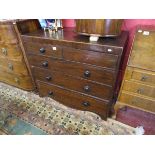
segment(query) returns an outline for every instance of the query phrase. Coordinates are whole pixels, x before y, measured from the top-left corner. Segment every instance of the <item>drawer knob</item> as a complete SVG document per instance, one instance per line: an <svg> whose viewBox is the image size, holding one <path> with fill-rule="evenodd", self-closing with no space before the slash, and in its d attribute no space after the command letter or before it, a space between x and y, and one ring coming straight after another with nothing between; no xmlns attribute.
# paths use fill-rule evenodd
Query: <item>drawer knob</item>
<svg viewBox="0 0 155 155"><path fill-rule="evenodd" d="M50 90L48 93L49 96L52 96L53 94L52 90L51 92Z"/></svg>
<svg viewBox="0 0 155 155"><path fill-rule="evenodd" d="M46 49L45 51L45 48L40 48L40 53L45 53Z"/></svg>
<svg viewBox="0 0 155 155"><path fill-rule="evenodd" d="M90 86L86 85L85 87L84 85L84 89L86 92L90 92L91 89Z"/></svg>
<svg viewBox="0 0 155 155"><path fill-rule="evenodd" d="M48 67L48 62L46 61L42 63L43 68L44 67Z"/></svg>
<svg viewBox="0 0 155 155"><path fill-rule="evenodd" d="M86 77L90 77L91 73L89 70L86 70L84 73L85 78Z"/></svg>
<svg viewBox="0 0 155 155"><path fill-rule="evenodd" d="M7 54L7 49L5 48L1 48L2 53L6 56Z"/></svg>
<svg viewBox="0 0 155 155"><path fill-rule="evenodd" d="M90 103L88 102L83 102L82 105L86 107L90 106Z"/></svg>
<svg viewBox="0 0 155 155"><path fill-rule="evenodd" d="M141 81L146 81L148 78L148 76L142 76Z"/></svg>
<svg viewBox="0 0 155 155"><path fill-rule="evenodd" d="M53 78L51 76L47 76L46 79L48 81L49 81Z"/></svg>

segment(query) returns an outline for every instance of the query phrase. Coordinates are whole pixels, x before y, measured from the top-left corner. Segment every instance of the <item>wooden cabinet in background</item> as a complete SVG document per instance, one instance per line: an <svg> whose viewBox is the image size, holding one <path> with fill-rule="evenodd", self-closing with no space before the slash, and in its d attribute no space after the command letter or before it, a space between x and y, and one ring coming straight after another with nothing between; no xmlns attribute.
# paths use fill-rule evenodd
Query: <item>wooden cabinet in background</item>
<svg viewBox="0 0 155 155"><path fill-rule="evenodd" d="M25 54L23 46L21 41L20 34L21 31L27 32L31 31L31 28L34 31L36 29L35 24L37 20L0 20L0 81L17 87L26 90L34 90L34 85L32 80L32 76L31 78L29 70L27 63L24 58L25 58ZM17 27L18 22L19 22L23 23L21 24Z"/></svg>
<svg viewBox="0 0 155 155"><path fill-rule="evenodd" d="M138 27L136 31L135 36L133 43L133 45L128 63L123 81L117 102L115 106L116 112L117 114L117 110L121 107L125 106L129 106L146 111L153 113L155 113L155 41L155 28L153 27Z"/></svg>

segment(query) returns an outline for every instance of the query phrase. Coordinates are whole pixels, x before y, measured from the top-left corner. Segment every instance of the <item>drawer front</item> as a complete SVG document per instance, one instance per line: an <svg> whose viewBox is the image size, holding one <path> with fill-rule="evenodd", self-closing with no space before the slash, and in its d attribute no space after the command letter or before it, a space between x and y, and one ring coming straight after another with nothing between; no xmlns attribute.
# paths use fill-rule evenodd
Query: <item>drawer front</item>
<svg viewBox="0 0 155 155"><path fill-rule="evenodd" d="M136 80L143 83L143 84L154 85L155 87L155 72L151 72L142 70L137 70L133 68L129 67L127 67L126 76L125 74L125 79L129 79Z"/></svg>
<svg viewBox="0 0 155 155"><path fill-rule="evenodd" d="M128 81L126 79L123 85L123 90L129 91L135 93L146 96L150 97L155 98L155 87L154 86L150 86L135 82L131 81Z"/></svg>
<svg viewBox="0 0 155 155"><path fill-rule="evenodd" d="M0 81L16 87L26 90L33 90L34 88L34 86L33 86L31 78L28 76L19 76L15 74L9 73L5 71L6 72L2 72L0 69Z"/></svg>
<svg viewBox="0 0 155 155"><path fill-rule="evenodd" d="M141 96L137 95L130 94L129 92L122 91L120 96L119 99L120 102L123 102L133 106L141 108L145 110L152 111L150 112L155 112L155 99L145 98Z"/></svg>
<svg viewBox="0 0 155 155"><path fill-rule="evenodd" d="M64 36L65 38L61 35L59 39L56 38L56 36L50 36L48 32L47 34L47 38L49 37L49 39L45 39L43 38L46 37L46 33L44 37L34 37L33 35L29 37L30 36L23 35L21 36L24 43L34 42L36 43L57 45L61 47L65 47L68 48L73 47L77 49L93 51L104 52L110 54L118 55L122 55L123 49L122 44L121 47L119 45L121 40L118 39L115 43L116 44L112 46L109 44L112 40L110 41L105 39L103 42L103 40L99 40L99 44L94 43L90 43L89 39L79 37L75 37L75 33L73 34L74 36L72 36L72 31L71 33L71 37L70 35L66 35L68 32L68 34L71 32L67 31L66 31ZM117 41L118 43L118 44L116 43ZM125 38L126 40L126 37ZM124 43L124 40L123 41Z"/></svg>
<svg viewBox="0 0 155 155"><path fill-rule="evenodd" d="M4 24L0 24L0 43L5 43L3 42L7 43L11 43L14 44L18 43L17 36L14 28L13 25L9 25L8 23L8 25L6 24L2 25Z"/></svg>
<svg viewBox="0 0 155 155"><path fill-rule="evenodd" d="M98 66L102 66L103 67L112 69L116 69L118 64L118 57L119 57L118 55L114 55L101 52L96 52L84 50L80 50L72 48L65 48L64 47L63 52L64 59L78 62L86 63Z"/></svg>
<svg viewBox="0 0 155 155"><path fill-rule="evenodd" d="M80 95L82 94L78 93L64 89L61 87L57 87L59 86L47 84L43 82L37 81L37 85L39 89L40 96L48 96L53 98L53 99L63 103L64 104L73 108L86 111L91 111L96 113L100 115L101 115L101 117L105 119L107 118L107 114L109 110L108 103L104 101L92 98L85 95Z"/></svg>
<svg viewBox="0 0 155 155"><path fill-rule="evenodd" d="M51 59L41 56L28 55L28 59L29 61L32 66L35 66L48 69L51 70L57 70L67 74L72 75L75 77L79 77L93 81L96 81L100 83L104 83L108 85L112 85L114 84L115 76L116 76L114 72L112 71L106 70L99 68L88 65L85 65L77 63L70 62L64 61L60 61L55 59Z"/></svg>
<svg viewBox="0 0 155 155"><path fill-rule="evenodd" d="M50 71L45 69L41 69L36 67L33 67L33 74L36 80L44 81L52 84L59 85L66 88L90 95L105 99L106 100L110 100L112 97L113 91L111 86L103 85L86 80L79 78L74 78L68 75L61 72L55 71Z"/></svg>
<svg viewBox="0 0 155 155"><path fill-rule="evenodd" d="M43 44L31 42L25 42L24 44L25 46L25 50L26 48L27 53L38 54L51 57L57 58L61 58L63 57L62 52L62 48L59 46L49 44L45 44L41 43Z"/></svg>
<svg viewBox="0 0 155 155"><path fill-rule="evenodd" d="M151 74L140 72L138 72L134 71L132 75L132 78L136 80L142 81L144 83L151 83L155 85L155 74Z"/></svg>
<svg viewBox="0 0 155 155"><path fill-rule="evenodd" d="M19 46L19 45L14 44L16 45L6 44L0 44L0 57L6 57L10 59L21 59L22 55L22 52L20 47Z"/></svg>
<svg viewBox="0 0 155 155"><path fill-rule="evenodd" d="M9 60L5 58L0 58L0 70L4 70L11 73L15 74L28 75L28 71L24 62L22 61L24 60L18 61Z"/></svg>

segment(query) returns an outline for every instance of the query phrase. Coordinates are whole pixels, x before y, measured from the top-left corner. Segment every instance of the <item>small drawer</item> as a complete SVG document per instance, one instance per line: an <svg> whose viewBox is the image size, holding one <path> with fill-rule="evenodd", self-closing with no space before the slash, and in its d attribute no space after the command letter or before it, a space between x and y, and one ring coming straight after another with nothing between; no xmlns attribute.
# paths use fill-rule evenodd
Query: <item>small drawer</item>
<svg viewBox="0 0 155 155"><path fill-rule="evenodd" d="M62 47L56 45L39 43L36 43L32 42L34 43L29 42L25 42L24 44L26 49L27 54L28 53L47 56L56 58L60 58L61 59L63 57L62 52Z"/></svg>
<svg viewBox="0 0 155 155"><path fill-rule="evenodd" d="M15 61L17 60L9 60L5 58L0 58L0 70L6 71L11 73L24 75L28 75L28 71L26 67L26 65L23 61L25 60Z"/></svg>
<svg viewBox="0 0 155 155"><path fill-rule="evenodd" d="M47 84L43 82L39 81L37 81L37 85L39 89L40 96L48 96L54 99L55 100L60 102L69 107L85 111L90 111L98 114L104 119L106 119L108 114L109 108L108 104L106 101L97 99L83 95L82 94L71 91L68 90L58 86L50 84Z"/></svg>
<svg viewBox="0 0 155 155"><path fill-rule="evenodd" d="M122 91L119 98L119 101L133 106L146 110L150 111L151 112L155 112L155 99L147 98L140 95L136 95L129 92L123 91Z"/></svg>
<svg viewBox="0 0 155 155"><path fill-rule="evenodd" d="M0 23L0 43L16 44L18 43L18 41L16 33L14 27L10 22L10 24L6 24Z"/></svg>
<svg viewBox="0 0 155 155"><path fill-rule="evenodd" d="M106 70L102 68L95 67L90 65L82 64L73 62L57 60L56 59L52 59L42 56L28 55L28 60L31 66L34 66L43 68L48 69L52 71L59 71L69 75L71 75L75 77L80 77L88 80L95 81L99 83L108 84L106 85L111 85L113 86L115 82L115 78L116 74L115 72L110 70Z"/></svg>
<svg viewBox="0 0 155 155"><path fill-rule="evenodd" d="M36 80L44 81L52 84L59 85L66 88L80 92L86 94L101 98L106 100L110 100L112 97L113 92L113 88L110 86L105 85L101 84L100 84L83 79L75 77L70 76L59 71L50 71L46 69L42 69L37 67L33 67L33 74Z"/></svg>
<svg viewBox="0 0 155 155"><path fill-rule="evenodd" d="M155 87L155 72L146 71L138 69L135 69L131 67L127 67L127 69L125 75L125 79L131 80L130 79L138 81L144 84L150 85L154 85Z"/></svg>
<svg viewBox="0 0 155 155"><path fill-rule="evenodd" d="M118 55L108 54L111 52L107 53L99 52L83 50L71 48L64 48L63 51L63 55L65 60L68 60L78 62L90 64L103 67L112 69L116 69L118 67L117 65L119 64L118 61L119 56Z"/></svg>
<svg viewBox="0 0 155 155"><path fill-rule="evenodd" d="M34 90L34 87L32 83L32 79L28 76L22 76L22 75L20 76L16 74L14 74L4 71L0 70L0 81L16 87L26 90Z"/></svg>
<svg viewBox="0 0 155 155"><path fill-rule="evenodd" d="M20 45L16 45L4 44L0 44L0 57L6 57L10 59L21 59L22 55L22 52L20 47L18 46Z"/></svg>
<svg viewBox="0 0 155 155"><path fill-rule="evenodd" d="M123 90L128 91L142 95L154 98L155 100L155 87L153 86L146 85L139 83L131 81L128 81L126 79L123 85Z"/></svg>
<svg viewBox="0 0 155 155"><path fill-rule="evenodd" d="M144 83L150 83L155 84L155 73L149 74L150 73L140 72L134 71L132 75L132 79L138 80Z"/></svg>

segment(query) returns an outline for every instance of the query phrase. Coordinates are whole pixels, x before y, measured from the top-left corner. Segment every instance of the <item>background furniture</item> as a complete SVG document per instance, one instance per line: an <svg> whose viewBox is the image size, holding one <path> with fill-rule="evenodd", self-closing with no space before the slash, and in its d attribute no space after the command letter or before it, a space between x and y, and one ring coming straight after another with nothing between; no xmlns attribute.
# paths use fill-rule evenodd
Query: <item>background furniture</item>
<svg viewBox="0 0 155 155"><path fill-rule="evenodd" d="M19 31L16 25L16 22L17 24L18 20L1 20L0 23L0 81L26 90L33 90L34 88L34 86L24 59L24 55L23 51L24 51L21 40L20 39Z"/></svg>
<svg viewBox="0 0 155 155"><path fill-rule="evenodd" d="M155 37L155 28L150 27L146 26L141 27L139 26L136 31L135 38L134 38L132 50L130 56L128 63L128 65L125 72L125 76L122 84L121 89L118 100L115 107L116 111L120 108L125 106L129 106L132 107L146 111L153 113L155 113L155 43L154 45Z"/></svg>
<svg viewBox="0 0 155 155"><path fill-rule="evenodd" d="M76 24L76 32L80 34L95 36L104 36L108 37L109 36L114 37L120 35L121 31L121 28L123 20L117 19L77 19L75 20Z"/></svg>

